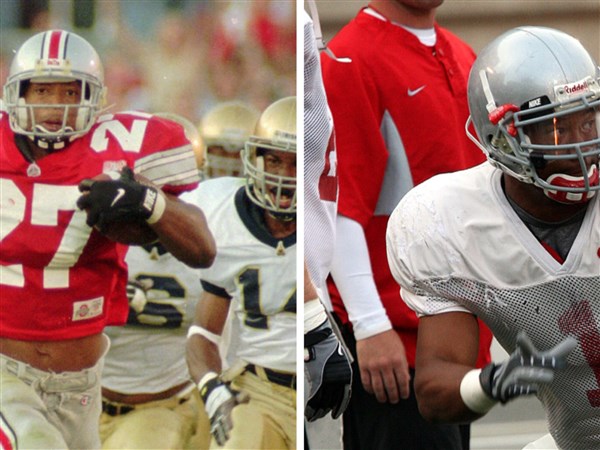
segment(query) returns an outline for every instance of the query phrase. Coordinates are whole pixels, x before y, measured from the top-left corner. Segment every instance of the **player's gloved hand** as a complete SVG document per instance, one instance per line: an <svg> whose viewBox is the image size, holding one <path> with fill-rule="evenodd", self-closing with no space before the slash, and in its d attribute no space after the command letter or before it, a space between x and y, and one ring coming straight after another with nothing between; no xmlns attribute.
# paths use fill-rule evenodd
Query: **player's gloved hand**
<svg viewBox="0 0 600 450"><path fill-rule="evenodd" d="M137 313L141 313L146 305L148 301L146 293L150 286L146 285L142 281L132 280L128 280L126 288L126 292L129 303L130 308L134 310Z"/></svg>
<svg viewBox="0 0 600 450"><path fill-rule="evenodd" d="M350 362L343 346L333 332L328 318L324 323L304 335L305 355L305 375L310 387L308 398L305 408L305 416L308 421L314 421L330 413L334 419L340 416L345 410L348 405L351 394L352 372Z"/></svg>
<svg viewBox="0 0 600 450"><path fill-rule="evenodd" d="M118 222L126 222L140 220L144 220L150 223L155 223L165 210L165 199L156 187L148 186L135 180L132 170L127 166L121 170L119 179L106 180L84 179L78 187L83 194L77 201L78 209L86 210L87 216L86 224L91 227L96 226L101 232L107 224Z"/></svg>
<svg viewBox="0 0 600 450"><path fill-rule="evenodd" d="M500 364L491 363L482 370L479 377L480 382L486 394L493 399L504 403L518 396L537 393L540 384L547 384L552 382L555 372L566 367L567 363L567 358L577 345L577 341L569 336L553 348L542 353L536 349L524 331L517 336L516 348L512 353L509 358Z"/></svg>
<svg viewBox="0 0 600 450"><path fill-rule="evenodd" d="M231 388L229 384L220 380L217 375L213 373L209 373L199 382L200 394L204 403L206 411L209 417L211 426L211 433L220 447L229 439L233 424L231 415L234 407L242 403L246 403L250 400L247 394Z"/></svg>

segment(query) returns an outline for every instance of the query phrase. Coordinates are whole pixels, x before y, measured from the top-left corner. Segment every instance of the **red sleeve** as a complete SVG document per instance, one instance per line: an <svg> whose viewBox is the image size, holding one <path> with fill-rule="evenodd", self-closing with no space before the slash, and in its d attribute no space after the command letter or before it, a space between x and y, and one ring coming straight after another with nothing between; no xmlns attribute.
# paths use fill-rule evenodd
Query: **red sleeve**
<svg viewBox="0 0 600 450"><path fill-rule="evenodd" d="M378 91L367 69L354 62L349 64L337 62L323 54L322 61L324 83L336 130L336 143L338 158L339 190L338 209L339 213L356 221L365 228L375 208L382 183L387 160L387 151L379 129L381 120L379 109ZM342 51L343 56L353 56Z"/></svg>
<svg viewBox="0 0 600 450"><path fill-rule="evenodd" d="M133 168L135 172L147 178L168 193L178 195L185 191L193 190L199 183L199 174L193 149L181 125L173 121L159 117L140 113L139 115L133 114L120 114L115 116L132 135L143 135L140 148L134 152L128 151L128 157L134 156Z"/></svg>

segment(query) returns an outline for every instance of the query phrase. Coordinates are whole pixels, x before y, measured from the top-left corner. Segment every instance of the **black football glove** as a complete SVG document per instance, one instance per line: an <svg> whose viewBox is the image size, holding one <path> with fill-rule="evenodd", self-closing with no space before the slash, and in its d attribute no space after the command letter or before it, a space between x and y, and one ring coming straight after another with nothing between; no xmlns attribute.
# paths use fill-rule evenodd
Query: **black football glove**
<svg viewBox="0 0 600 450"><path fill-rule="evenodd" d="M480 382L487 395L495 400L505 403L517 396L535 394L538 390L540 384L547 384L552 382L555 372L566 367L568 356L577 345L577 341L572 337L568 337L553 348L545 352L538 351L523 330L517 337L516 348L506 360L499 364L490 363L480 372Z"/></svg>
<svg viewBox="0 0 600 450"><path fill-rule="evenodd" d="M157 188L145 185L135 180L132 170L128 167L123 167L118 180L99 180L85 179L78 185L79 191L83 193L77 201L78 208L87 211L87 225L91 227L95 226L101 231L109 224L119 222L147 221L152 215L160 195Z"/></svg>
<svg viewBox="0 0 600 450"><path fill-rule="evenodd" d="M234 407L242 403L246 403L250 400L247 394L231 388L229 384L222 381L218 378L212 378L201 387L200 394L203 400L211 425L211 433L215 439L219 446L223 446L230 437L230 432L233 426L231 414Z"/></svg>
<svg viewBox="0 0 600 450"><path fill-rule="evenodd" d="M308 400L305 407L305 416L309 423L327 415L330 411L334 419L339 417L347 407L351 396L352 370L348 356L345 351L344 347L333 332L328 318L324 323L304 336L305 356L305 375L309 385Z"/></svg>

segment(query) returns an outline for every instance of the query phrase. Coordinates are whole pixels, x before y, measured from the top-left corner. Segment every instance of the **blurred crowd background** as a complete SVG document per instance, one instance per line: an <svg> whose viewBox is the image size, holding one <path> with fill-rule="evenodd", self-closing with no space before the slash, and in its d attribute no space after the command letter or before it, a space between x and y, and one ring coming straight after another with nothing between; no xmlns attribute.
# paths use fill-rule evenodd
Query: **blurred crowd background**
<svg viewBox="0 0 600 450"><path fill-rule="evenodd" d="M109 105L113 105L110 111L141 110L152 112L174 112L198 123L204 114L217 104L231 100L242 100L261 111L272 102L282 97L295 94L296 81L296 3L292 0L266 0L254 1L232 0L138 0L116 1L88 0L1 0L0 5L0 82L4 84L14 51L31 35L47 29L61 28L76 32L95 46L104 64Z"/></svg>

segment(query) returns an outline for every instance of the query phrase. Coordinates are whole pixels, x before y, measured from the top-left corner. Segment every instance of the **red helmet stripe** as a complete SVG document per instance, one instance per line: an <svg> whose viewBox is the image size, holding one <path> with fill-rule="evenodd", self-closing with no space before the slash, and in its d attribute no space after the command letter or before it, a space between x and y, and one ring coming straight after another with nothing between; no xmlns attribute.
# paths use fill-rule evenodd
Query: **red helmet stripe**
<svg viewBox="0 0 600 450"><path fill-rule="evenodd" d="M48 32L49 35L47 39L44 39L42 54L42 59L63 59L66 49L66 45L68 34L60 30L56 30Z"/></svg>

